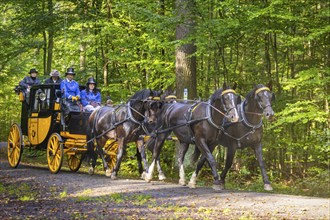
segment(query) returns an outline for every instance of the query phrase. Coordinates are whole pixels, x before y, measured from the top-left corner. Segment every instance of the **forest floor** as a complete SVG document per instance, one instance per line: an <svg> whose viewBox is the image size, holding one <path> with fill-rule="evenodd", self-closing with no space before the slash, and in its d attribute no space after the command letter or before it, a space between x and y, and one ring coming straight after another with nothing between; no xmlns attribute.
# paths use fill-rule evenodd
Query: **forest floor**
<svg viewBox="0 0 330 220"><path fill-rule="evenodd" d="M172 183L154 181L150 183L137 179L124 179L112 180L103 175L95 175L91 176L82 172L73 173L62 169L58 174L51 174L46 166L37 166L26 163L22 163L15 169L9 167L5 154L0 152L0 219L330 219L330 200L323 198L296 196L268 193L260 193L241 191L215 191L210 187L200 187L193 189Z"/></svg>

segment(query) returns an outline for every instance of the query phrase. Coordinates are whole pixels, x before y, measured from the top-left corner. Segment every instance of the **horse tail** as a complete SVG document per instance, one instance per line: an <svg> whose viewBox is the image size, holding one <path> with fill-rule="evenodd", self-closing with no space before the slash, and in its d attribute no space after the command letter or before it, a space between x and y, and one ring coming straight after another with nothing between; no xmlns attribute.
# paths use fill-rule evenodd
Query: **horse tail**
<svg viewBox="0 0 330 220"><path fill-rule="evenodd" d="M191 164L195 164L198 160L201 153L197 146L195 145L194 151L192 155L191 156Z"/></svg>

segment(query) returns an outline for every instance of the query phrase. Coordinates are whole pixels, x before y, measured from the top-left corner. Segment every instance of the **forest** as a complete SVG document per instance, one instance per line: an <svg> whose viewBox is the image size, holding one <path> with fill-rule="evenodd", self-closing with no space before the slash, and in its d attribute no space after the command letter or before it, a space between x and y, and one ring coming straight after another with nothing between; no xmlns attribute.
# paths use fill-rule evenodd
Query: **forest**
<svg viewBox="0 0 330 220"><path fill-rule="evenodd" d="M330 9L329 0L134 0L1 0L0 5L0 84L0 141L6 141L10 125L20 120L21 104L13 89L32 67L39 71L38 79L45 80L53 69L58 70L63 78L67 68L74 67L76 74L75 80L84 86L88 77L93 76L102 92L103 101L110 97L116 105L125 101L136 91L143 88L176 91L178 99L182 99L184 87L188 89L188 98L207 100L211 94L225 82L230 85L237 84L236 92L243 97L257 84L272 83L276 99L273 105L276 120L269 122L264 119L263 152L264 158L271 181L300 185L313 193L313 187L325 188L327 196L330 196L329 188L330 174L329 168L330 124L329 110L330 72ZM237 153L233 173L244 179L260 179L260 172L252 149L245 149ZM162 153L162 157L167 158L168 172L173 173L175 163L173 144L168 143ZM219 145L215 152L220 167L224 166L225 149Z"/></svg>

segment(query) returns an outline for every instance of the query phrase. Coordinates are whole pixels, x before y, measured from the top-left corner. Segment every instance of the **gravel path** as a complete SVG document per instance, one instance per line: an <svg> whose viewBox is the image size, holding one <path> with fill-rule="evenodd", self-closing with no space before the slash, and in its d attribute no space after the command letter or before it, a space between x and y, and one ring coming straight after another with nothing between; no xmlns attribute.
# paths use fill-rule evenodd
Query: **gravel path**
<svg viewBox="0 0 330 220"><path fill-rule="evenodd" d="M174 184L155 181L147 184L144 180L126 179L112 180L102 175L91 176L87 174L62 171L55 175L50 173L46 167L37 167L21 163L17 169L10 168L5 158L0 160L0 219L111 219L237 219L330 219L330 199L284 195L269 193L259 193L239 191L225 191L217 192L210 188L202 187L191 189Z"/></svg>

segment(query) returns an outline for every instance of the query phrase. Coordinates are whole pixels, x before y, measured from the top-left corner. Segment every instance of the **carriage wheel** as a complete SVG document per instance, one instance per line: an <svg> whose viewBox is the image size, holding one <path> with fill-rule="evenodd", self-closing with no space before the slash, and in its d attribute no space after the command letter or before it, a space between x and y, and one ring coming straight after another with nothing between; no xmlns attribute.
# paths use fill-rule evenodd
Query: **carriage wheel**
<svg viewBox="0 0 330 220"><path fill-rule="evenodd" d="M78 171L82 163L82 154L76 154L72 155L68 155L68 165L71 171L75 172Z"/></svg>
<svg viewBox="0 0 330 220"><path fill-rule="evenodd" d="M117 160L118 145L117 141L113 140L114 139L109 139L106 143L104 147L105 157L106 163L107 161L108 166L110 169L111 170L115 167Z"/></svg>
<svg viewBox="0 0 330 220"><path fill-rule="evenodd" d="M8 153L8 161L11 167L15 168L19 165L21 158L23 149L23 145L22 132L20 126L17 124L15 123L11 126L10 131L8 137L7 149Z"/></svg>
<svg viewBox="0 0 330 220"><path fill-rule="evenodd" d="M61 136L57 133L53 133L50 137L48 141L47 148L47 154L48 166L50 171L55 174L58 173L62 165L63 159L63 145Z"/></svg>

